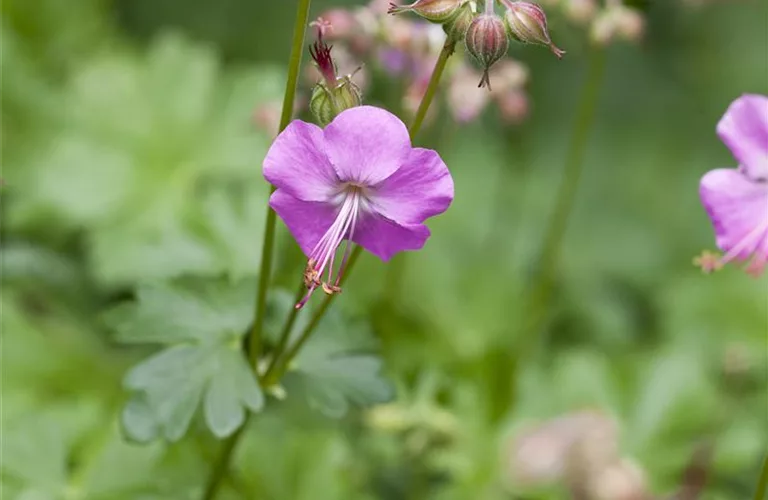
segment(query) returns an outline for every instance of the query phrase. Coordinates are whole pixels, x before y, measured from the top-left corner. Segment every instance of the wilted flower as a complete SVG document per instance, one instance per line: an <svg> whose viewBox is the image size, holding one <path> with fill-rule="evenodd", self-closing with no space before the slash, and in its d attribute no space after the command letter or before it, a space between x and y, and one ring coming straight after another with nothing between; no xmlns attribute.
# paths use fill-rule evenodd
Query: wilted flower
<svg viewBox="0 0 768 500"><path fill-rule="evenodd" d="M590 481L587 490L590 500L650 500L647 484L644 472L636 463L627 459L623 459L615 463L611 464L598 472Z"/></svg>
<svg viewBox="0 0 768 500"><path fill-rule="evenodd" d="M612 418L594 411L579 411L560 416L541 423L518 435L511 443L509 451L508 471L514 483L524 487L536 487L564 480L567 473L571 474L574 464L585 470L581 472L591 474L593 470L602 466L602 456L617 457L617 426ZM600 457L600 464L595 463L595 457Z"/></svg>
<svg viewBox="0 0 768 500"><path fill-rule="evenodd" d="M322 81L317 84L313 90L310 102L310 108L315 117L321 125L326 125L342 111L362 104L362 95L360 89L352 80L352 74L337 78L337 68L331 56L331 48L323 40L323 34L325 30L330 29L326 26L319 26L317 40L310 49L310 53L322 77Z"/></svg>
<svg viewBox="0 0 768 500"><path fill-rule="evenodd" d="M718 247L726 254L718 260L721 265L734 260L750 261L747 271L756 276L762 273L768 260L768 97L757 95L744 95L733 102L717 126L718 135L729 148L739 163L739 169L719 169L711 171L702 178L700 186L700 195L704 206L713 223Z"/></svg>
<svg viewBox="0 0 768 500"><path fill-rule="evenodd" d="M421 249L430 234L423 221L445 211L453 200L453 182L448 169L435 151L412 147L406 127L397 117L382 109L368 106L360 106L343 111L324 129L299 120L294 121L275 140L264 161L264 177L277 188L270 199L270 205L283 220L308 258L304 279L309 292L295 307L302 307L318 286L328 294L340 291L339 285L351 248L350 240L386 261L399 251ZM337 249L345 239L347 244L339 269L334 278L334 260Z"/></svg>

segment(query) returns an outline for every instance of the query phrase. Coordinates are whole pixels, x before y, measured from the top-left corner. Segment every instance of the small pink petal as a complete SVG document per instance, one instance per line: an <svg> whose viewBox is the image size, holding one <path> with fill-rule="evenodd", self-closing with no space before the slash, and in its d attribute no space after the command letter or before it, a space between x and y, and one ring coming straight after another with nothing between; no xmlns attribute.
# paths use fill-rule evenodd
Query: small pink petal
<svg viewBox="0 0 768 500"><path fill-rule="evenodd" d="M315 246L334 222L336 218L336 210L333 205L321 202L305 201L296 198L282 189L279 189L271 195L269 203L272 208L285 223L291 233L298 243L305 255L309 256Z"/></svg>
<svg viewBox="0 0 768 500"><path fill-rule="evenodd" d="M404 250L417 250L423 247L430 235L429 229L424 224L399 224L379 215L370 214L362 218L352 239L356 243L386 262L395 254Z"/></svg>
<svg viewBox="0 0 768 500"><path fill-rule="evenodd" d="M768 184L764 182L755 182L736 169L719 169L708 172L701 180L700 195L705 208L712 221L715 230L717 246L724 252L739 260L749 259L754 253L758 257L768 252ZM731 259L726 256L725 261Z"/></svg>
<svg viewBox="0 0 768 500"><path fill-rule="evenodd" d="M360 106L348 109L339 114L324 130L326 153L340 180L363 186L375 185L387 178L399 168L411 149L411 143L407 129L399 118L385 110L370 106Z"/></svg>
<svg viewBox="0 0 768 500"><path fill-rule="evenodd" d="M315 125L298 120L295 120L275 139L263 162L263 176L274 186L299 199L307 201L325 201L331 197L339 183L336 173L325 154L323 130Z"/></svg>
<svg viewBox="0 0 768 500"><path fill-rule="evenodd" d="M389 219L401 224L420 224L426 219L444 212L452 202L454 194L454 185L449 171L437 152L428 149L414 148L399 169L373 190L370 199L373 209Z"/></svg>
<svg viewBox="0 0 768 500"><path fill-rule="evenodd" d="M722 141L727 145L750 178L768 180L768 97L748 94L740 97L732 103L717 126L717 132Z"/></svg>

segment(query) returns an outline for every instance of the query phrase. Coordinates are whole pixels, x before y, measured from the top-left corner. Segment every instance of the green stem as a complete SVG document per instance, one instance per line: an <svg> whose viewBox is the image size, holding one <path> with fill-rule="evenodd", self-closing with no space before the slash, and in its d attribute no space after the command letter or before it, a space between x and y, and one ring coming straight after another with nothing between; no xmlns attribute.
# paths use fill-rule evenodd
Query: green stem
<svg viewBox="0 0 768 500"><path fill-rule="evenodd" d="M763 462L761 473L759 477L754 497L754 500L765 500L768 489L768 454L767 452Z"/></svg>
<svg viewBox="0 0 768 500"><path fill-rule="evenodd" d="M409 130L411 140L418 134L438 88L448 60L455 50L455 44L449 37L445 43L433 70L429 83Z"/></svg>
<svg viewBox="0 0 768 500"><path fill-rule="evenodd" d="M310 321L304 329L295 343L287 350L283 356L280 356L281 353L276 353L273 361L264 377L263 386L268 388L279 381L288 368L292 360L299 352L311 335L324 316L332 301L336 294L331 295L326 295L322 303L315 312ZM361 247L357 246L351 253L346 266L346 272L340 281L340 285L342 285L354 266L361 253ZM284 328L284 332L288 330L288 337L290 333L290 328Z"/></svg>
<svg viewBox="0 0 768 500"><path fill-rule="evenodd" d="M320 306L315 312L312 318L297 340L283 356L277 350L273 362L264 378L264 386L268 387L278 381L289 367L291 361L296 356L322 319L329 307L335 295L327 295ZM409 134L412 140L418 133L423 125L424 119L434 98L448 60L455 50L455 43L447 39L442 49L434 68L426 90L409 130ZM362 250L361 246L356 246L352 252L342 281L348 277ZM288 319L288 323L292 324L295 318L295 312L292 312ZM284 335L290 335L290 329L283 328ZM279 363L277 357L283 358Z"/></svg>
<svg viewBox="0 0 768 500"><path fill-rule="evenodd" d="M448 60L455 50L455 44L451 43L448 39L440 54L432 73L431 78L424 96L414 117L414 119L409 129L409 133L412 138L416 136L420 130L438 87L438 84L441 79ZM403 254L395 257L390 263L387 270L386 281L386 295L390 303L394 303L397 293L402 283L405 272L407 268L406 261L406 255Z"/></svg>
<svg viewBox="0 0 768 500"><path fill-rule="evenodd" d="M255 308L254 322L249 336L248 347L249 361L256 371L261 350L264 316L266 305L266 297L271 275L276 224L276 214L268 205L266 213L265 228L262 250L262 255ZM304 46L305 29L308 24L310 6L311 0L298 0L286 86L282 108L279 132L283 131L291 120ZM273 185L270 190L270 195L276 190Z"/></svg>
<svg viewBox="0 0 768 500"><path fill-rule="evenodd" d="M278 343L273 351L273 355L270 363L262 379L264 387L269 387L268 381L270 380L286 348L292 332L299 310L292 306L281 331L279 338ZM292 304L298 303L306 292L306 287L303 281L302 281L293 300Z"/></svg>
<svg viewBox="0 0 768 500"><path fill-rule="evenodd" d="M262 253L253 325L249 334L246 350L251 366L258 377L258 362L261 352L264 314L266 306L266 298L271 274L275 235L276 213L267 205ZM291 53L279 127L279 132L283 131L291 120L304 48L305 31L308 24L311 0L298 0L293 32ZM213 500L227 474L232 455L237 444L248 423L248 417L242 426L224 442L221 451L204 491L203 500ZM270 194L274 193L275 187L271 186Z"/></svg>
<svg viewBox="0 0 768 500"><path fill-rule="evenodd" d="M220 457L215 464L210 478L203 493L202 500L213 500L227 475L229 464L235 447L248 424L249 418L248 416L240 428L223 442Z"/></svg>
<svg viewBox="0 0 768 500"><path fill-rule="evenodd" d="M584 163L584 158L590 135L594 124L599 94L605 66L605 56L602 50L595 48L591 55L586 79L579 98L579 105L573 131L567 153L563 175L557 196L556 206L550 223L546 233L540 259L530 295L531 299L528 320L524 325L522 339L533 339L535 331L540 327L551 293L553 277L557 267L562 241L566 232L570 213L574 203Z"/></svg>

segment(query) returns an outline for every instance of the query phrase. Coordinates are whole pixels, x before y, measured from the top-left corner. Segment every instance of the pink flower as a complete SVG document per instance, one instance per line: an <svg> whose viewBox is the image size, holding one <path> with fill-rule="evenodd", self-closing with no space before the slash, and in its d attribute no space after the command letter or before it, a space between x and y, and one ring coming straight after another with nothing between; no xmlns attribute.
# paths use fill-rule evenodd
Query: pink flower
<svg viewBox="0 0 768 500"><path fill-rule="evenodd" d="M268 152L263 165L265 178L277 188L270 200L270 205L282 219L308 258L305 281L309 292L297 307L303 306L313 291L320 286L327 294L340 291L338 287L353 241L386 262L397 252L422 248L430 234L423 221L445 211L453 200L453 181L445 164L436 151L412 147L406 127L396 116L382 109L369 106L360 106L343 111L324 129L299 120L294 121L278 136ZM336 250L344 240L348 241L337 275L333 277Z"/></svg>
<svg viewBox="0 0 768 500"><path fill-rule="evenodd" d="M729 148L739 163L739 169L719 169L708 172L701 180L700 191L702 202L714 225L717 245L725 254L720 260L721 265L733 260L750 261L747 271L757 276L762 273L768 260L768 97L757 95L744 95L733 102L718 125L717 130L719 137ZM706 266L714 269L718 266Z"/></svg>

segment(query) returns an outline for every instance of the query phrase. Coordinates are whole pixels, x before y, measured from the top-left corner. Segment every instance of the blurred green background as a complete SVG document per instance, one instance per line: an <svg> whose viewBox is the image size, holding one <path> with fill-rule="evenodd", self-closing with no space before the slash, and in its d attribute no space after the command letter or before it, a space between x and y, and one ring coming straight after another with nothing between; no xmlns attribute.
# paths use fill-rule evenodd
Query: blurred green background
<svg viewBox="0 0 768 500"><path fill-rule="evenodd" d="M502 126L494 109L465 127L440 119L429 124L416 143L439 150L454 175L457 198L448 212L430 222L433 235L424 250L385 264L365 254L317 337L382 356L383 374L395 390L348 410L322 402L305 406L292 391L251 420L219 498L292 499L570 499L565 482L530 488L515 478L512 437L529 426L584 410L598 411L617 422L617 453L644 471L643 488L659 497L680 489L692 462L707 473L703 499L750 499L768 442L768 280L751 278L734 267L706 277L690 261L703 249L715 249L711 227L698 199L698 180L708 169L735 166L729 152L715 137L714 126L731 101L744 92L768 94L768 3L762 1L716 2L694 9L670 0L647 2L647 34L639 45L619 43L606 49L606 67L584 164L542 323L532 330L525 327L531 286L558 192L590 51L584 32L551 15L552 36L569 54L560 62L543 49L515 47L511 54L529 66L531 118L517 126ZM104 312L133 297L139 285L186 276L225 276L255 285L268 188L259 169L271 137L252 126L254 108L281 101L296 2L252 0L4 0L2 10L2 499L198 499L221 446L196 416L186 437L175 443L134 444L124 438L118 418L129 393L121 381L130 368L157 349L118 344ZM267 333L274 336L303 264L301 255L281 224L275 284L290 291L271 294ZM386 80L381 80L367 102L390 106ZM315 0L312 17L331 7L363 2ZM712 453L699 464L695 458L702 448Z"/></svg>

